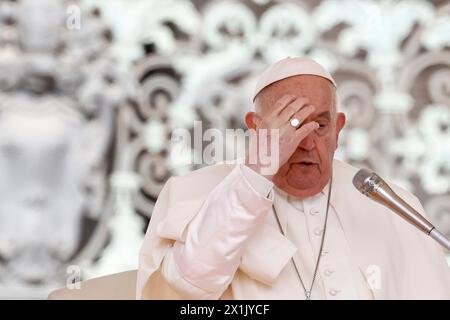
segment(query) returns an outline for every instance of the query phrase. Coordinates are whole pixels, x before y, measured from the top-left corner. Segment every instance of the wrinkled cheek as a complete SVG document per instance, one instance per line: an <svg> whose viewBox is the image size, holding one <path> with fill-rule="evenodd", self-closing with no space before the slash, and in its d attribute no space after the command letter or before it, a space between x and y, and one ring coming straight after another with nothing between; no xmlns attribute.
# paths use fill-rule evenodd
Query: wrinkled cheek
<svg viewBox="0 0 450 320"><path fill-rule="evenodd" d="M325 169L330 166L333 160L334 154L334 140L328 137L321 141L321 144L318 144L318 151L320 159L320 171L324 173L324 172L328 171Z"/></svg>
<svg viewBox="0 0 450 320"><path fill-rule="evenodd" d="M286 163L278 169L277 176L284 176L288 173L289 167L289 162Z"/></svg>
<svg viewBox="0 0 450 320"><path fill-rule="evenodd" d="M281 167L280 168L277 173L273 178L273 182L277 187L282 188L286 185L288 176L289 174L289 166L290 165L286 164Z"/></svg>
<svg viewBox="0 0 450 320"><path fill-rule="evenodd" d="M332 154L328 156L327 155L327 159L324 159L320 167L320 173L321 177L323 180L327 180L330 178L332 169L333 161L333 154Z"/></svg>

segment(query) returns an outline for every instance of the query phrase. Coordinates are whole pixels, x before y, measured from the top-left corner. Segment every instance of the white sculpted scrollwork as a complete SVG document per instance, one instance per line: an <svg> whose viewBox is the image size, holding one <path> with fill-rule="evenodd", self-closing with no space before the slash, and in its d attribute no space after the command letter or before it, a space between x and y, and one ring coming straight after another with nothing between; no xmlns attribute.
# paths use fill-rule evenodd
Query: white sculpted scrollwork
<svg viewBox="0 0 450 320"><path fill-rule="evenodd" d="M65 27L66 7L73 2L46 0L37 1L24 0L20 1L3 1L0 5L0 142L1 191L0 218L0 296L7 298L45 298L51 288L62 286L65 282L67 264L80 264L85 260L93 261L104 245L111 230L104 221L109 211L108 204L112 201L108 178L112 165L107 156L110 151L114 136L115 110L121 103L123 96L121 78L115 70L113 61L107 50L110 39L108 29L94 13L85 15L83 28L75 31ZM107 232L99 232L103 223Z"/></svg>
<svg viewBox="0 0 450 320"><path fill-rule="evenodd" d="M188 46L173 33L174 49L167 61L180 78L179 94L167 107L166 133L181 126L193 129L193 120L202 120L208 127L227 128L232 124L244 127L244 123L233 120L250 109L249 99L254 81L264 67L281 56L306 55L316 58L331 70L339 85L340 108L348 114L347 127L337 156L359 165L371 167L385 177L402 185L419 195L425 205L432 196L449 197L448 182L448 129L445 118L449 103L448 87L449 35L444 32L448 27L449 5L420 1L340 1L326 0L313 2L291 1L223 1L195 2L196 14L186 10L187 20L198 20L198 32L186 31L189 36ZM156 41L153 54L140 59L144 61L155 61L166 55ZM170 156L153 160L171 163ZM177 172L173 165L165 164L171 173ZM450 225L439 226L450 234ZM155 128L155 117L148 122ZM152 210L146 210L147 216Z"/></svg>

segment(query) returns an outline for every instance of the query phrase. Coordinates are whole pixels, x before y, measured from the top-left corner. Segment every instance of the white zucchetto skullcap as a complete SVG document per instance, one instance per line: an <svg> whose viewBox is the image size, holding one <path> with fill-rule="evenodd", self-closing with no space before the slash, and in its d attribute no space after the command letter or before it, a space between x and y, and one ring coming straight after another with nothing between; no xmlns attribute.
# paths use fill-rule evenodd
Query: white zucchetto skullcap
<svg viewBox="0 0 450 320"><path fill-rule="evenodd" d="M302 75L316 75L327 79L336 87L337 87L336 83L329 72L321 65L315 61L309 58L299 57L288 57L283 59L268 67L262 74L257 82L253 96L253 102L261 90L273 83L293 76Z"/></svg>

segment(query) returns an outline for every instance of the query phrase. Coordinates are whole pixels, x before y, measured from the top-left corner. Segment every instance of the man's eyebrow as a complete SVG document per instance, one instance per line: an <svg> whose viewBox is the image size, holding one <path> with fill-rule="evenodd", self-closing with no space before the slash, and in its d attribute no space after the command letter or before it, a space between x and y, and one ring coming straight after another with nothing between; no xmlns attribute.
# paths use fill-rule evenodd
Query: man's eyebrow
<svg viewBox="0 0 450 320"><path fill-rule="evenodd" d="M314 117L316 118L322 118L320 117L331 119L331 113L328 111L326 111L321 113L318 115Z"/></svg>

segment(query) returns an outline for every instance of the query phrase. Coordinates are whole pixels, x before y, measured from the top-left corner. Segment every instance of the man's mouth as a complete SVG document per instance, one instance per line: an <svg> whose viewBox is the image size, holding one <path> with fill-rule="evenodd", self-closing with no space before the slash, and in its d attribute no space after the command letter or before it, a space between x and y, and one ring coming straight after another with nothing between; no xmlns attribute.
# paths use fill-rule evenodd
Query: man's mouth
<svg viewBox="0 0 450 320"><path fill-rule="evenodd" d="M299 164L305 166L309 166L316 165L316 163L308 161L303 161L299 162Z"/></svg>

